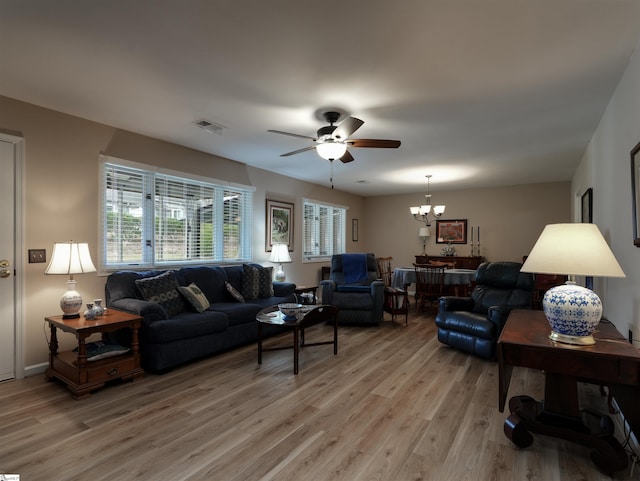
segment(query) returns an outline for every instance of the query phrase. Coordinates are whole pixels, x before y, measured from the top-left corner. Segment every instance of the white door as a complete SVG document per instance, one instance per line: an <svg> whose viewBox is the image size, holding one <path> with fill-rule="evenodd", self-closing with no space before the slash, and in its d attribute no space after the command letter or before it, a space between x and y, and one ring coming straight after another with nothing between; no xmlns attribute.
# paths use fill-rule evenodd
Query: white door
<svg viewBox="0 0 640 481"><path fill-rule="evenodd" d="M19 148L10 136L0 135L0 278L0 381L16 378L16 354L17 346L16 339L17 299L16 295L18 291L16 281L16 232L17 228L16 215L16 185Z"/></svg>

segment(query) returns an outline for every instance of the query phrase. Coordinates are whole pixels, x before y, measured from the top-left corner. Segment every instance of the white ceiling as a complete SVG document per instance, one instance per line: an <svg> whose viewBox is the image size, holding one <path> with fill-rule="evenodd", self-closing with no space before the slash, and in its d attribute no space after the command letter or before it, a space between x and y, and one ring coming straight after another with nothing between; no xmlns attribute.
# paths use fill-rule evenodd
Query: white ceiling
<svg viewBox="0 0 640 481"><path fill-rule="evenodd" d="M286 158L278 155L310 145L311 141L266 132L273 129L313 136L323 122L317 114L331 106L366 121L353 138L401 139L400 149L349 149L356 160L348 164L334 163L334 180L337 189L364 195L390 194L425 191L425 174L432 174L431 191L570 180L640 37L640 0L180 0L1 0L0 5L0 94L149 136L159 138L303 180L329 185L330 164L312 151ZM193 124L203 118L226 127L221 135L207 133Z"/></svg>

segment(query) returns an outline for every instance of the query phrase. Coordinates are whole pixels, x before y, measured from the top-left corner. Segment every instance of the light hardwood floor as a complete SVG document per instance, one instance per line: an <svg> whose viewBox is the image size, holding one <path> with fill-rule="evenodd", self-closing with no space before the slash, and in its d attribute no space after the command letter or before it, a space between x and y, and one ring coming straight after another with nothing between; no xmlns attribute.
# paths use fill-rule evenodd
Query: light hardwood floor
<svg viewBox="0 0 640 481"><path fill-rule="evenodd" d="M504 413L497 411L497 364L473 357L437 343L433 316L411 314L408 327L387 322L377 328L340 327L338 356L333 356L331 345L302 349L299 376L292 375L292 351L265 352L262 366L258 366L255 344L176 369L164 375L149 374L137 383L117 383L76 402L59 382L46 383L42 375L0 384L0 473L19 473L22 481L179 480L350 480L509 480L578 480L591 481L612 479L599 473L591 462L586 447L537 435L532 448L518 450L503 434ZM526 393L540 398L544 376L539 372L516 367L509 395ZM307 341L332 335L328 326L318 326L309 331ZM583 394L606 410L605 403L590 386ZM629 468L613 479L639 479ZM270 344L289 341L289 336L269 339Z"/></svg>

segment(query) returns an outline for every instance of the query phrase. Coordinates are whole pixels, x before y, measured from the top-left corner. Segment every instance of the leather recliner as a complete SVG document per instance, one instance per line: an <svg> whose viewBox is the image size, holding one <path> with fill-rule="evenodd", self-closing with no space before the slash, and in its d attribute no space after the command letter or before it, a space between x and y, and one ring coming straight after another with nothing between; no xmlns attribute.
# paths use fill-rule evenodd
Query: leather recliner
<svg viewBox="0 0 640 481"><path fill-rule="evenodd" d="M442 343L487 359L496 359L496 344L510 311L515 308L532 308L533 304L534 276L530 273L519 272L523 264L516 262L485 262L478 267L476 275L476 284L469 297L444 296L439 299L439 309L435 320L438 330L438 340Z"/></svg>
<svg viewBox="0 0 640 481"><path fill-rule="evenodd" d="M373 253L365 254L338 254L332 256L330 279L321 281L320 288L322 303L332 305L339 309L338 318L338 324L378 325L382 321L384 301L384 282L379 279L376 259ZM359 255L363 257L362 271L360 280L354 282L349 280L350 274L346 269L349 264L343 261L345 256Z"/></svg>

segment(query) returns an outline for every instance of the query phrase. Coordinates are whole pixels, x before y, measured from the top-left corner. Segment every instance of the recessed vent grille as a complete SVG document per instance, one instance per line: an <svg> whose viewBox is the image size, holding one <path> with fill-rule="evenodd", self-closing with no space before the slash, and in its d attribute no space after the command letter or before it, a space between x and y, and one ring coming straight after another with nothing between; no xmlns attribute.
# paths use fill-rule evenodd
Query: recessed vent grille
<svg viewBox="0 0 640 481"><path fill-rule="evenodd" d="M220 135L221 135L224 128L224 127L206 120L202 119L195 122L196 125L202 129L208 132L213 133Z"/></svg>

